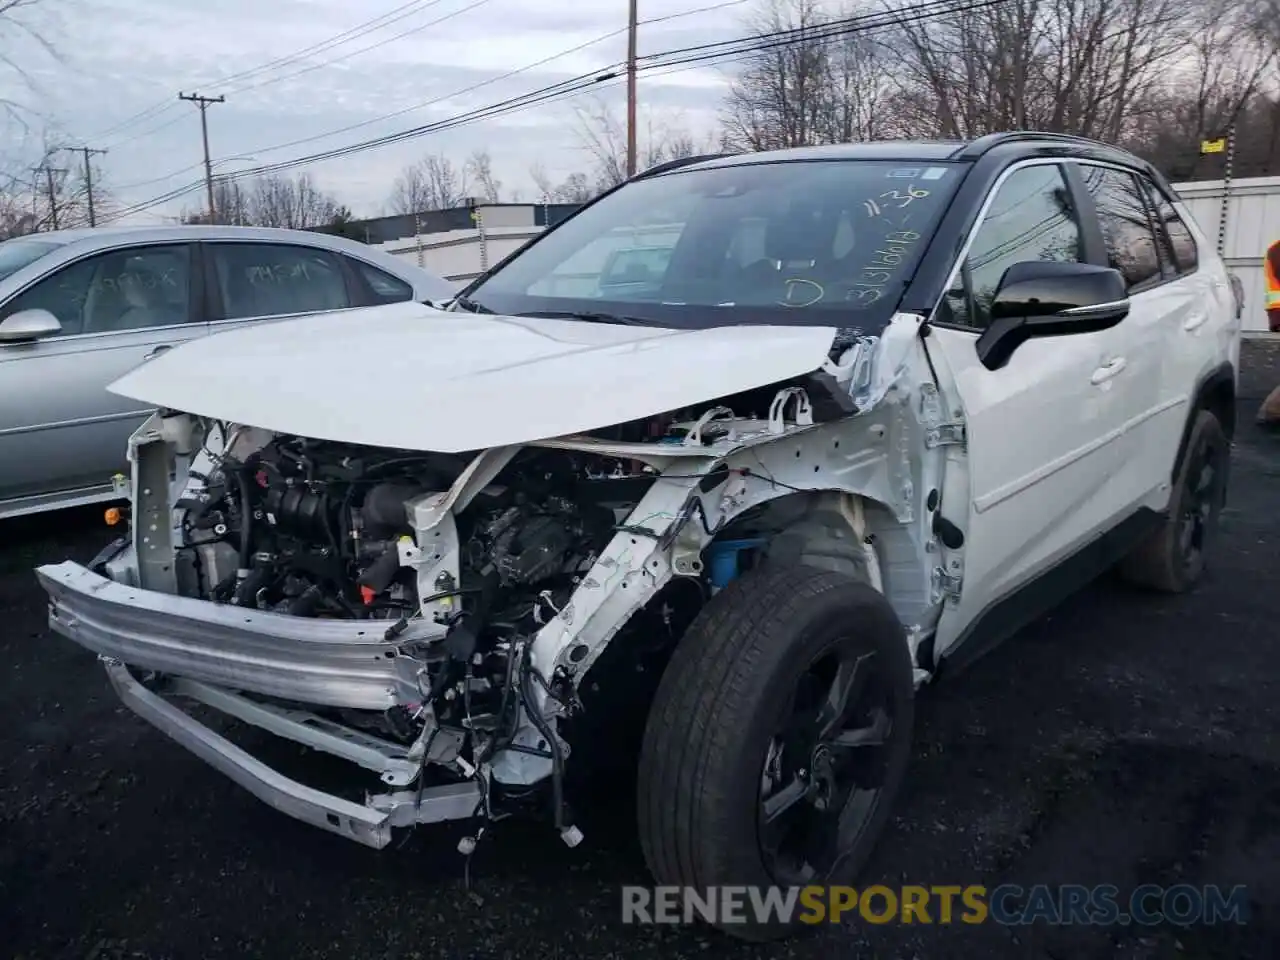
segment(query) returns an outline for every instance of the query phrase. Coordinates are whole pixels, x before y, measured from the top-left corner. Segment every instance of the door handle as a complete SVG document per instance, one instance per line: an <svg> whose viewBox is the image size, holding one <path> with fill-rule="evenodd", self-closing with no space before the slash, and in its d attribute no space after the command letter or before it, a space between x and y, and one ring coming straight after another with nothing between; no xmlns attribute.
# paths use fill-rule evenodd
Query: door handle
<svg viewBox="0 0 1280 960"><path fill-rule="evenodd" d="M149 360L161 355L171 349L171 345L165 344L158 346L148 353L142 358L145 360Z"/></svg>
<svg viewBox="0 0 1280 960"><path fill-rule="evenodd" d="M1106 361L1091 374L1091 384L1098 385L1110 380L1124 370L1128 364L1123 356Z"/></svg>
<svg viewBox="0 0 1280 960"><path fill-rule="evenodd" d="M1196 330L1208 320L1208 312L1198 312L1187 319L1183 325L1183 329L1188 332Z"/></svg>

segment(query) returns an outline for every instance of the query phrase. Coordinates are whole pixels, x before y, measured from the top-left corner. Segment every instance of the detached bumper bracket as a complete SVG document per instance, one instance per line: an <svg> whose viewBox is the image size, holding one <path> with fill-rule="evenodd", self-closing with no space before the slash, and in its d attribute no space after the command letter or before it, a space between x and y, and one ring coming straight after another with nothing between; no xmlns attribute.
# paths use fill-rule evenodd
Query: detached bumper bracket
<svg viewBox="0 0 1280 960"><path fill-rule="evenodd" d="M481 798L480 786L473 781L427 787L420 792L411 790L373 796L366 806L314 789L282 775L146 687L133 676L126 665L110 657L101 657L110 681L121 701L132 711L269 806L289 816L379 850L390 842L393 828L467 818L475 814Z"/></svg>
<svg viewBox="0 0 1280 960"><path fill-rule="evenodd" d="M295 818L376 848L383 848L392 837L387 814L326 794L285 777L149 690L131 675L127 667L118 661L104 658L106 672L115 691L126 706L197 756L272 807Z"/></svg>

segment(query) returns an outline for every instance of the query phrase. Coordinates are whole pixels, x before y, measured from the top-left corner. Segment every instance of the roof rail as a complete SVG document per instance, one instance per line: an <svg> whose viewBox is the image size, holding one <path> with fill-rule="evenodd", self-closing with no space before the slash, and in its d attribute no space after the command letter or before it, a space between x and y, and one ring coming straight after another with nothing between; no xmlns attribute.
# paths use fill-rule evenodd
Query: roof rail
<svg viewBox="0 0 1280 960"><path fill-rule="evenodd" d="M994 133L982 136L961 147L952 158L965 161L976 159L991 150L1003 144L1030 141L1056 141L1061 143L1095 147L1107 145L1091 139L1075 135L1027 130Z"/></svg>
<svg viewBox="0 0 1280 960"><path fill-rule="evenodd" d="M658 163L635 175L632 179L638 179L661 174L693 164L705 161L715 160L735 156L731 153L720 153L694 156L679 158Z"/></svg>

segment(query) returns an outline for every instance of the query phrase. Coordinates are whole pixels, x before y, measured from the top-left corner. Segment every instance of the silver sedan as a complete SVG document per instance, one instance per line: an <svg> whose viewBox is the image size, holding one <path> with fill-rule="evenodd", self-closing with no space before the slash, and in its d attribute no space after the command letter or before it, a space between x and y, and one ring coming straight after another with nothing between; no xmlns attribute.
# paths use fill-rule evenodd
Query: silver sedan
<svg viewBox="0 0 1280 960"><path fill-rule="evenodd" d="M0 518L113 499L112 477L124 468L128 435L149 415L138 403L107 393L106 386L132 368L179 343L252 322L402 301L439 302L452 297L452 285L408 262L352 240L310 232L237 227L177 226L56 231L0 242Z"/></svg>

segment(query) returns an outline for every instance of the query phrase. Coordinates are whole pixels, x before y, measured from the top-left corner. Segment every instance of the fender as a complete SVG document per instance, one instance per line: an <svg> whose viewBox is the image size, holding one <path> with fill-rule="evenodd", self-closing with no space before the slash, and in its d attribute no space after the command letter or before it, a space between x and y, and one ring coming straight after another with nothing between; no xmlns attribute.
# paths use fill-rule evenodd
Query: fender
<svg viewBox="0 0 1280 960"><path fill-rule="evenodd" d="M1236 409L1236 370L1229 361L1224 361L1201 377L1195 389L1172 468L1171 483L1176 483L1186 452L1195 419L1201 410L1208 410L1218 418L1229 443L1234 439Z"/></svg>

